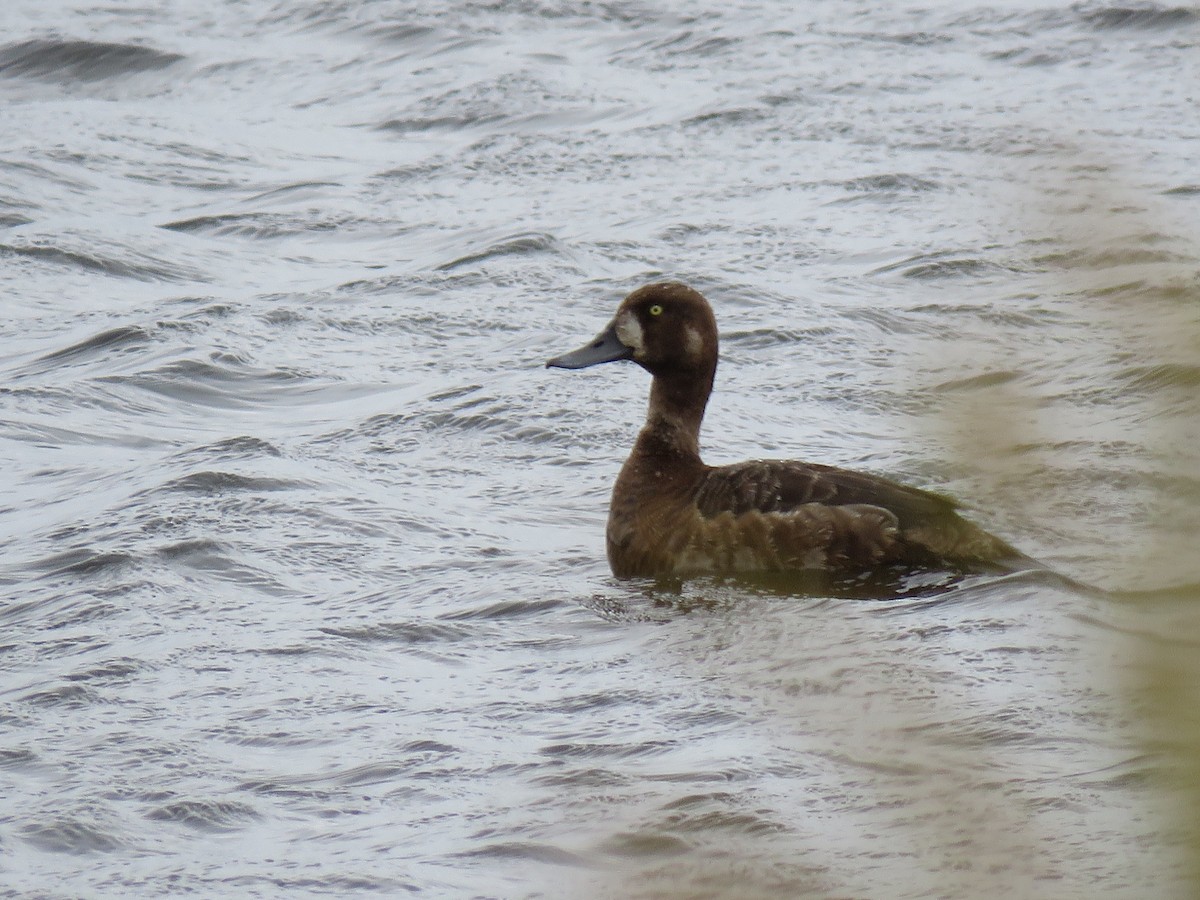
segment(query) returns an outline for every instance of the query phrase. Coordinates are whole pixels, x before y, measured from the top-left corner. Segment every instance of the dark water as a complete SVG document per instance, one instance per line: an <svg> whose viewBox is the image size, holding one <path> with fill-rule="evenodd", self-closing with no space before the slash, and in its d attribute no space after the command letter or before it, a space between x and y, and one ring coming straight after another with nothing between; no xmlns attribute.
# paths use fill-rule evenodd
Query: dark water
<svg viewBox="0 0 1200 900"><path fill-rule="evenodd" d="M1192 896L1187 850L1160 776L1195 730L1200 466L1199 145L1200 11L1166 4L783 4L272 2L109 4L10 0L0 12L0 529L0 884L10 896L319 895L746 897ZM946 595L884 601L782 596L743 585L696 582L676 596L610 579L602 550L607 492L644 412L645 376L621 365L574 375L543 371L541 361L592 336L627 290L661 276L687 280L711 296L722 328L723 362L704 437L709 460L794 456L863 468L959 496L982 524L1097 592L1038 576L971 580Z"/></svg>

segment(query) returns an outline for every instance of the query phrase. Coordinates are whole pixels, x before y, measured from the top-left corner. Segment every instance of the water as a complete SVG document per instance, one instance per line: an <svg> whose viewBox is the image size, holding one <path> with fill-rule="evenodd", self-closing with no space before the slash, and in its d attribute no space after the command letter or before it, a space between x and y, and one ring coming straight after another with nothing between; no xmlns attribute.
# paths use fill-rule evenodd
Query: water
<svg viewBox="0 0 1200 900"><path fill-rule="evenodd" d="M1197 126L1200 12L1171 4L740 4L311 2L126 5L10 0L0 14L0 281L2 285L0 705L0 882L11 896L418 894L433 896L1190 896L1189 868L1158 778L1194 722L1194 694L1171 706L1172 673L1193 673L1197 560ZM698 581L676 596L611 579L602 553L606 495L643 415L647 378L629 366L556 374L540 364L596 333L628 289L663 276L690 281L715 302L724 355L703 438L709 461L793 456L863 468L959 496L977 521L1095 591L1037 576L972 580L950 594L889 601L781 596L742 585Z"/></svg>

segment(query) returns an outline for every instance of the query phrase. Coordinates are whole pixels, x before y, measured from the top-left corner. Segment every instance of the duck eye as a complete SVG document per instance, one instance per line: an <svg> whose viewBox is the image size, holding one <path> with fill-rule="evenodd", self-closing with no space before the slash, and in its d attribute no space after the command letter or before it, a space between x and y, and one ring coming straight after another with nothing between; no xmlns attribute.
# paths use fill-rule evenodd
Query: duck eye
<svg viewBox="0 0 1200 900"><path fill-rule="evenodd" d="M659 316L663 313L664 309L662 305L657 304L650 306L648 311L651 316Z"/></svg>

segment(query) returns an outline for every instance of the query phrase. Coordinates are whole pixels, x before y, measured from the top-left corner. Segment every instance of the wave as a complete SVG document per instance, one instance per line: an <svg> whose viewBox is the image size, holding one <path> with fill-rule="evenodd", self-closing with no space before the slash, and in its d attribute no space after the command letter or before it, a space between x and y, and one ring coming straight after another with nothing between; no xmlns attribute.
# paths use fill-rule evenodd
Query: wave
<svg viewBox="0 0 1200 900"><path fill-rule="evenodd" d="M49 81L98 81L167 68L184 59L183 55L132 44L53 39L32 39L0 47L0 75L31 78Z"/></svg>

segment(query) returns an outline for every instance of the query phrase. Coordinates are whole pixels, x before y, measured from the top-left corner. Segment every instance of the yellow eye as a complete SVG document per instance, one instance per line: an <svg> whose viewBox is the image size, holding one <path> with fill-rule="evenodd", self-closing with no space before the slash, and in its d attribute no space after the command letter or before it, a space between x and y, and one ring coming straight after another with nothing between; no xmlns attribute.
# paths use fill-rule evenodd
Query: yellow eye
<svg viewBox="0 0 1200 900"><path fill-rule="evenodd" d="M649 307L648 313L652 316L660 316L663 312L663 306L656 304Z"/></svg>

